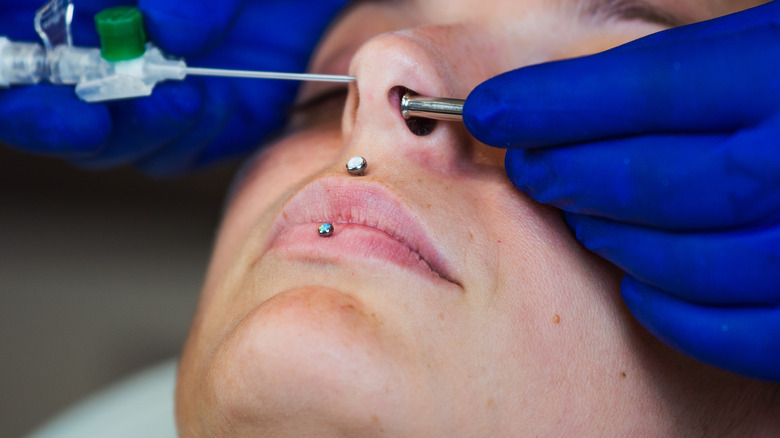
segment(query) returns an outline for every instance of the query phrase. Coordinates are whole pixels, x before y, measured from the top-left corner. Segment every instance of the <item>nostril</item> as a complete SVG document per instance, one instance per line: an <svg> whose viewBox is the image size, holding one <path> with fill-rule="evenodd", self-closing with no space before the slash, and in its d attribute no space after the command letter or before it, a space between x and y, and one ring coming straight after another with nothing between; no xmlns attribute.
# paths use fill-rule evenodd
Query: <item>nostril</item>
<svg viewBox="0 0 780 438"><path fill-rule="evenodd" d="M436 120L417 117L411 117L405 120L408 129L415 135L420 136L426 136L433 132L436 126ZM396 86L391 88L388 94L388 98L393 106L398 109L399 113L401 112L401 101L403 96L408 93L415 95L419 94L403 86Z"/></svg>
<svg viewBox="0 0 780 438"><path fill-rule="evenodd" d="M418 136L425 136L433 132L436 126L437 122L436 120L417 117L410 117L406 122L408 129L414 134Z"/></svg>
<svg viewBox="0 0 780 438"><path fill-rule="evenodd" d="M402 86L394 86L389 90L388 94L388 98L391 103L391 105L399 111L399 114L401 111L401 102L402 98L406 93L412 91L407 88Z"/></svg>

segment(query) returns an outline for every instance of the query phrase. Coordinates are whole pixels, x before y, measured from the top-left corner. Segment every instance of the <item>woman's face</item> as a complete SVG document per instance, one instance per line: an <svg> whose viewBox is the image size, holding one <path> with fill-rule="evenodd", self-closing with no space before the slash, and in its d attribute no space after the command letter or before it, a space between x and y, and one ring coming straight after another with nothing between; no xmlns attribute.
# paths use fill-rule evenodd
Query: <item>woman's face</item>
<svg viewBox="0 0 780 438"><path fill-rule="evenodd" d="M310 70L358 77L345 95L332 84L306 84L288 133L253 159L237 185L221 228L195 322L182 359L177 396L179 432L187 436L329 435L456 436L563 434L568 430L641 431L645 425L664 430L653 402L660 397L648 385L646 368L670 368L679 357L657 345L635 326L619 300L619 271L579 247L555 211L535 203L511 186L505 175L502 150L488 147L471 138L460 123L439 122L427 136L414 135L399 113L401 87L429 96L465 98L476 85L492 76L528 64L598 52L664 28L676 20L699 19L729 11L719 1L673 10L646 5L640 15L614 14L592 2L557 0L362 0L350 8L318 48ZM356 154L366 158L368 165L365 176L348 176L344 163ZM320 237L316 228L327 221L336 229L330 237Z"/></svg>

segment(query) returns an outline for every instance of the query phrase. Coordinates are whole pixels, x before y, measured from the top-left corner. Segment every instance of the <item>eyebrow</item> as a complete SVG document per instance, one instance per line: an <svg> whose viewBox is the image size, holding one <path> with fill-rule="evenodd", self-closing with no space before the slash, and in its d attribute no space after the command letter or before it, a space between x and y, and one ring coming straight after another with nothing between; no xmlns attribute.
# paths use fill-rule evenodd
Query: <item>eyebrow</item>
<svg viewBox="0 0 780 438"><path fill-rule="evenodd" d="M586 0L581 10L590 17L617 18L623 20L639 20L671 27L677 27L688 23L688 21L656 6L644 0Z"/></svg>

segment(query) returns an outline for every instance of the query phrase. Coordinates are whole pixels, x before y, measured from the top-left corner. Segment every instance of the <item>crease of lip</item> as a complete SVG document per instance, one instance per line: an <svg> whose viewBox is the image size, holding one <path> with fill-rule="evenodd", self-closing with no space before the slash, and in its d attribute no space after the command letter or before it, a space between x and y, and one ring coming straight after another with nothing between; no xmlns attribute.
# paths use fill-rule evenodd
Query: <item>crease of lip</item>
<svg viewBox="0 0 780 438"><path fill-rule="evenodd" d="M401 200L391 193L384 185L374 182L347 180L331 176L314 180L292 195L285 203L273 223L270 232L269 246L273 243L274 239L283 229L299 224L328 222L334 224L349 224L367 226L383 232L408 247L440 277L455 284L460 285L454 278L448 264L426 231L418 222Z"/></svg>

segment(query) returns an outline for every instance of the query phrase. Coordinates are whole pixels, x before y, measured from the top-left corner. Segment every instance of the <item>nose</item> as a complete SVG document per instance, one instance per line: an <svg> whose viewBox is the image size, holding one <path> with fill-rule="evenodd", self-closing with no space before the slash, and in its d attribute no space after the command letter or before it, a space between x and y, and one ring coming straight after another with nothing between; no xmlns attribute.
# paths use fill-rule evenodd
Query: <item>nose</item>
<svg viewBox="0 0 780 438"><path fill-rule="evenodd" d="M347 148L359 155L371 154L386 162L402 159L404 165L419 165L429 171L450 172L458 168L467 160L476 141L469 135L461 122L405 121L400 110L401 98L407 90L426 96L465 98L471 88L466 88L471 81L467 78L461 78L453 62L457 54L457 43L445 37L453 33L429 28L383 34L365 43L354 56L350 66L350 75L357 77L357 85L351 88L342 120L342 129Z"/></svg>

